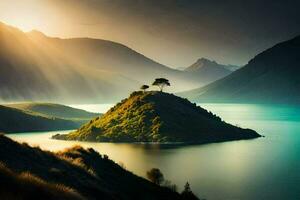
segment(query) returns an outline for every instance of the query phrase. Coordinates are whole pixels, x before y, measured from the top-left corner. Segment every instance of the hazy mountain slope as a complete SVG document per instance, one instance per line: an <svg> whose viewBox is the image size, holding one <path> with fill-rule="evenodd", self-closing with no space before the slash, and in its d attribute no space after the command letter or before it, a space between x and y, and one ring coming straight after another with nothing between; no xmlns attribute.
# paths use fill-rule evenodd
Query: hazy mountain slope
<svg viewBox="0 0 300 200"><path fill-rule="evenodd" d="M226 123L216 116L202 108L195 105L187 100L168 93L149 91L151 92L134 92L128 98L123 100L102 116L94 119L84 125L76 131L65 135L55 135L54 138L59 139L91 141L108 142L173 142L196 143L204 143L245 139L260 137L255 131L248 129L242 129Z"/></svg>
<svg viewBox="0 0 300 200"><path fill-rule="evenodd" d="M0 99L5 100L38 100L43 101L50 100L69 101L73 102L84 101L91 99L101 101L116 98L122 95L122 90L129 90L136 87L137 81L113 72L98 69L94 69L87 65L81 65L75 61L80 59L77 54L73 59L68 59L64 50L57 47L53 41L63 41L58 39L52 39L37 33L26 34L12 27L0 23L0 42L1 46L0 55Z"/></svg>
<svg viewBox="0 0 300 200"><path fill-rule="evenodd" d="M0 100L5 101L27 100L42 101L58 101L71 103L82 102L99 102L116 101L125 96L129 92L139 88L141 84L151 84L155 77L165 77L171 80L172 86L169 90L176 91L180 91L200 86L206 83L202 80L187 73L169 68L150 59L123 45L114 42L97 39L82 38L68 39L50 38L39 32L35 31L26 34L15 28L0 23Z"/></svg>
<svg viewBox="0 0 300 200"><path fill-rule="evenodd" d="M239 102L262 103L300 103L300 66L300 36L282 43L280 43L258 55L254 58L244 67L234 72L230 75L224 78L202 88L197 89L182 93L179 94L194 101L201 102Z"/></svg>
<svg viewBox="0 0 300 200"><path fill-rule="evenodd" d="M75 190L86 199L121 200L137 199L154 200L172 199L173 200L185 200L179 194L168 189L154 184L124 169L115 163L106 156L101 155L97 152L90 148L86 150L77 146L58 153L53 153L36 148L31 147L26 144L20 144L0 134L0 162L4 164L8 169L18 173L24 172L29 173L45 181L55 185L60 184L62 188L67 186ZM31 193L37 193L41 192L39 189ZM29 187L25 182L24 186ZM1 195L2 186L0 192Z"/></svg>
<svg viewBox="0 0 300 200"><path fill-rule="evenodd" d="M242 66L233 65L229 64L230 65L223 65L225 69L227 69L233 72L234 71L235 71L242 67Z"/></svg>
<svg viewBox="0 0 300 200"><path fill-rule="evenodd" d="M200 58L202 59L199 59L192 65L186 68L184 71L188 73L192 76L197 77L198 79L203 81L203 82L208 84L209 83L213 81L211 80L217 80L226 76L230 74L232 71L226 68L228 66L219 64L217 62L209 60L205 58Z"/></svg>
<svg viewBox="0 0 300 200"><path fill-rule="evenodd" d="M83 121L76 121L63 119L52 117L46 116L36 113L18 109L4 106L0 105L0 132L11 133L21 132L40 131L65 130L77 128Z"/></svg>
<svg viewBox="0 0 300 200"><path fill-rule="evenodd" d="M101 115L98 113L93 113L63 105L59 104L47 103L20 103L16 104L6 104L5 106L24 110L42 114L42 115L46 115L50 117L54 117L68 119L79 119L83 120L86 119L86 120Z"/></svg>

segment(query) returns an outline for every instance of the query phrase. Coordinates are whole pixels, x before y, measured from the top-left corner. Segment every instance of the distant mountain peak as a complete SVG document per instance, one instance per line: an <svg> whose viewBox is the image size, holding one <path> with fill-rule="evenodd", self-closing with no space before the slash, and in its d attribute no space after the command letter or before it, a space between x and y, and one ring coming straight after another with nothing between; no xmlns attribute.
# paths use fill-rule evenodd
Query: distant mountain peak
<svg viewBox="0 0 300 200"><path fill-rule="evenodd" d="M220 64L214 60L211 60L207 58L201 57L193 64L185 69L185 71L189 71L192 72L202 70L217 70L227 71L229 72L234 71L239 68L239 66L231 65L226 65Z"/></svg>
<svg viewBox="0 0 300 200"><path fill-rule="evenodd" d="M192 72L201 70L205 70L216 69L225 70L225 71L228 69L225 69L224 65L219 64L215 61L210 60L206 58L205 58L201 57L203 58L198 59L195 63L185 69L185 71L188 71Z"/></svg>
<svg viewBox="0 0 300 200"><path fill-rule="evenodd" d="M218 63L216 61L212 60L202 57L198 59L197 62L202 63Z"/></svg>
<svg viewBox="0 0 300 200"><path fill-rule="evenodd" d="M249 63L242 68L234 72L225 78L219 80L204 87L179 94L196 102L200 102L245 103L257 103L270 104L274 103L279 104L300 104L300 77L299 79L300 70L299 66L300 60L300 36L278 44L262 52L249 61Z"/></svg>

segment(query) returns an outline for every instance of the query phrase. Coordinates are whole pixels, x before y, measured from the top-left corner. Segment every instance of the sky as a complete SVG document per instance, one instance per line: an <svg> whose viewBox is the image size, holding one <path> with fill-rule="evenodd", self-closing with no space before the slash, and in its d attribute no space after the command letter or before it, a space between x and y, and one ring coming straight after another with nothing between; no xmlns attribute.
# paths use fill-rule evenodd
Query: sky
<svg viewBox="0 0 300 200"><path fill-rule="evenodd" d="M17 27L25 31L36 29L50 36L66 38L75 37L90 37L115 41L123 44L165 65L176 68L181 68L193 64L198 58L205 57L226 64L244 65L257 54L279 42L290 39L300 34L300 0L294 0L173 0L0 0L0 21Z"/></svg>

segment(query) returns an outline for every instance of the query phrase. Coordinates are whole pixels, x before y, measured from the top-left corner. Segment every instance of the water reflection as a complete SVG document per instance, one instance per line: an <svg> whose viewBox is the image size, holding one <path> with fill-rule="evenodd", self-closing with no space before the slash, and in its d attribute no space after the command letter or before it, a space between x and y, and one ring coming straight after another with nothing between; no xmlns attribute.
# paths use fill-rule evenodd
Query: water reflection
<svg viewBox="0 0 300 200"><path fill-rule="evenodd" d="M218 104L204 104L200 106L208 109L217 114L230 123L254 129L267 137L251 140L246 140L200 145L181 146L149 144L145 145L139 144L122 144L79 142L51 140L51 135L64 132L31 133L15 134L9 136L19 141L24 141L30 144L38 145L44 149L57 151L73 145L79 144L85 147L92 147L102 153L107 155L116 162L121 162L125 164L126 168L141 176L145 176L145 172L153 167L157 167L161 169L167 179L171 180L181 188L187 180L190 182L193 190L200 196L209 200L240 199L300 199L300 192L299 188L300 180L300 175L299 171L300 167L300 107L294 106L279 106Z"/></svg>

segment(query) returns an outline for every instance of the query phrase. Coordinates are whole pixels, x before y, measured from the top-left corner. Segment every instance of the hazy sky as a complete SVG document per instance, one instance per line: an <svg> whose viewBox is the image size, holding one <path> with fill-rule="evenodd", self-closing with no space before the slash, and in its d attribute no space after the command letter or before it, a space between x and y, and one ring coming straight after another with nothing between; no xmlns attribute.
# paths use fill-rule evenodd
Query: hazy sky
<svg viewBox="0 0 300 200"><path fill-rule="evenodd" d="M278 42L288 39L300 34L300 0L239 0L161 0L0 0L0 21L16 26L26 31L33 29L39 30L50 36L67 37L91 37L111 40L122 43L155 60L172 67L183 67L191 64L201 57L206 57L222 63L245 64L256 54Z"/></svg>

